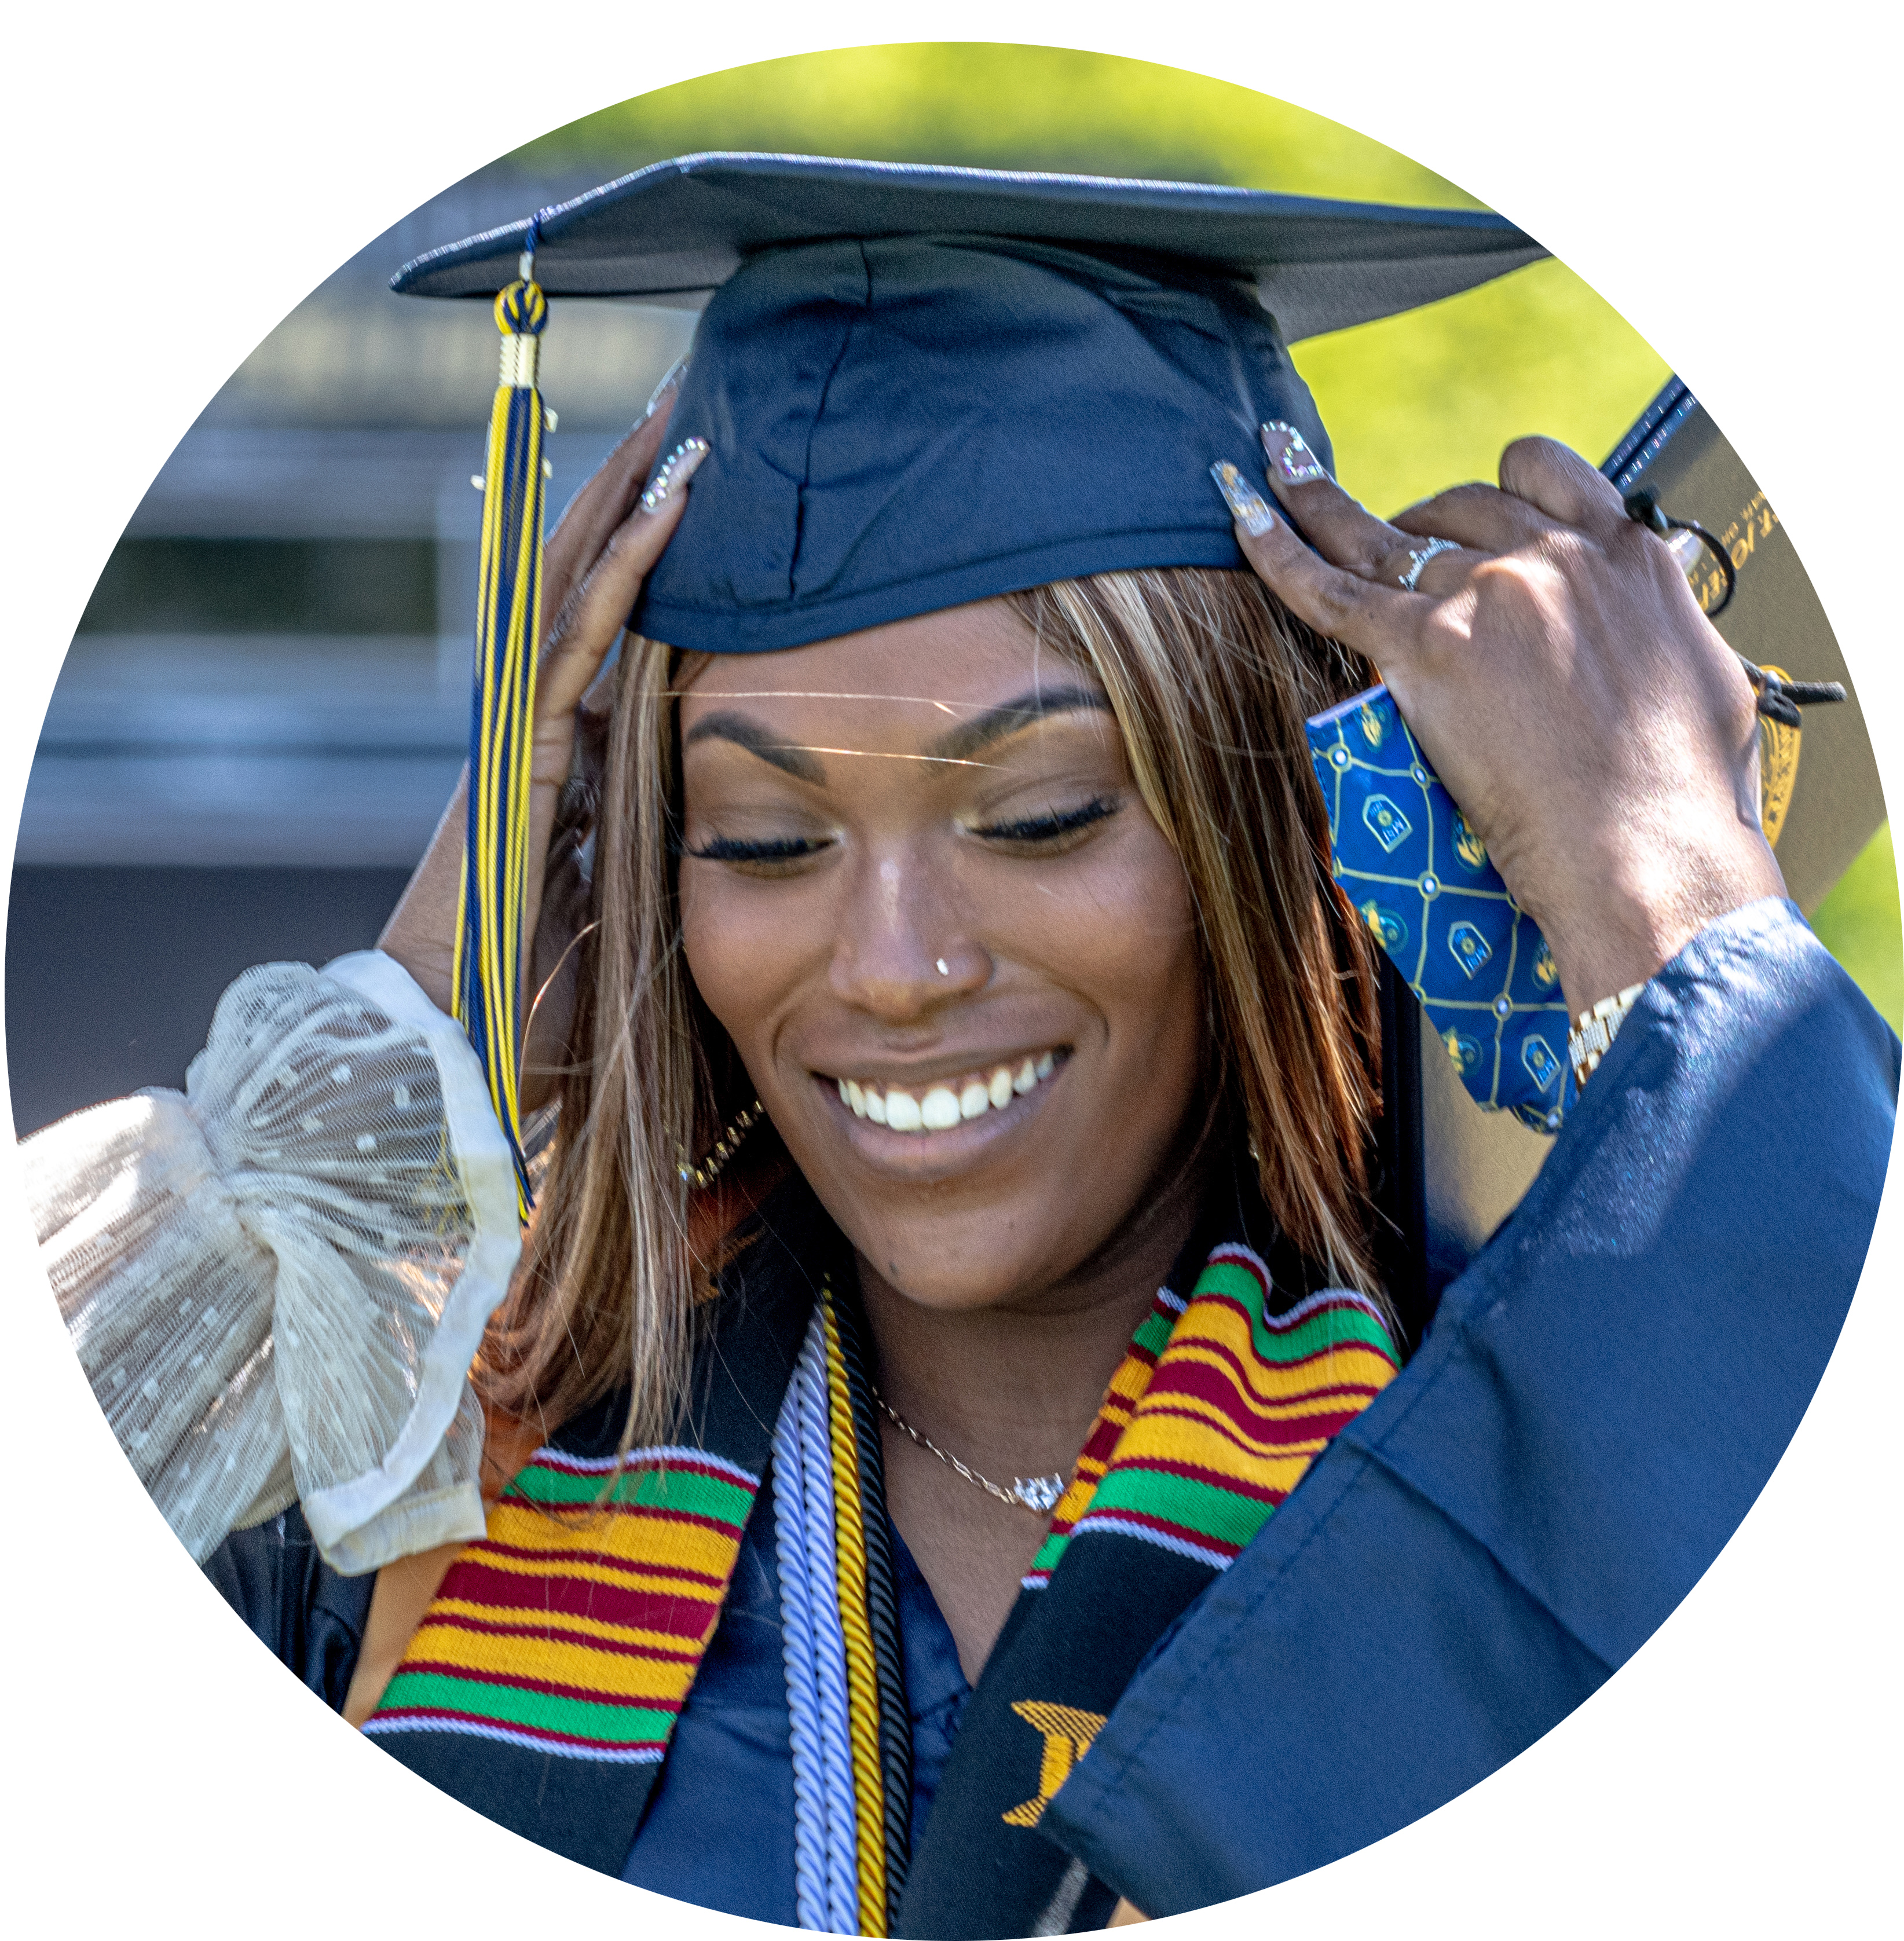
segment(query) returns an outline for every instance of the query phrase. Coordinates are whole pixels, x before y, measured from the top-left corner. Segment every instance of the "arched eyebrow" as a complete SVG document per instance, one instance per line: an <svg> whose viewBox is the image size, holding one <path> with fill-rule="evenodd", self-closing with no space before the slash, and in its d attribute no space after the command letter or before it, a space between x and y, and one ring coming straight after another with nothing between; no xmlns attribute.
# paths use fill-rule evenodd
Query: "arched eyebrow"
<svg viewBox="0 0 1904 1941"><path fill-rule="evenodd" d="M1047 717L1081 709L1111 713L1109 702L1100 691L1077 685L1030 690L1010 702L986 711L943 735L920 754L897 758L971 765L973 756L995 742ZM741 712L723 710L705 716L684 736L683 749L711 738L729 741L796 779L824 787L826 772L816 757L819 752L851 753L851 749L817 750L780 739L756 720Z"/></svg>
<svg viewBox="0 0 1904 1941"><path fill-rule="evenodd" d="M950 760L969 758L1001 739L1050 715L1082 709L1111 713L1108 698L1099 690L1078 685L1031 689L1010 702L987 711L950 731L930 745L928 753L936 760Z"/></svg>
<svg viewBox="0 0 1904 1941"><path fill-rule="evenodd" d="M792 777L814 784L824 785L824 767L812 754L771 734L760 723L741 712L722 711L706 716L684 736L683 749L704 740L720 739L733 742Z"/></svg>

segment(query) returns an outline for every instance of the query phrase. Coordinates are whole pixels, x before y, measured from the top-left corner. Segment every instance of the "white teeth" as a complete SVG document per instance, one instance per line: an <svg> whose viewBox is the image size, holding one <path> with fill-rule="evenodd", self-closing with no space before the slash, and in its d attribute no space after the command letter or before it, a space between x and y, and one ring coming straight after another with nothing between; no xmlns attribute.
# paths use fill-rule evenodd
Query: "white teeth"
<svg viewBox="0 0 1904 1941"><path fill-rule="evenodd" d="M976 1071L955 1082L937 1082L925 1089L922 1098L898 1086L884 1088L847 1079L836 1081L842 1102L857 1116L905 1133L944 1131L1010 1105L1014 1096L1024 1096L1057 1069L1055 1051L1025 1058L1016 1069L1001 1064L986 1074Z"/></svg>
<svg viewBox="0 0 1904 1941"><path fill-rule="evenodd" d="M928 1089L920 1108L921 1120L926 1129L934 1131L949 1129L960 1123L961 1112L958 1096L946 1087L940 1086Z"/></svg>

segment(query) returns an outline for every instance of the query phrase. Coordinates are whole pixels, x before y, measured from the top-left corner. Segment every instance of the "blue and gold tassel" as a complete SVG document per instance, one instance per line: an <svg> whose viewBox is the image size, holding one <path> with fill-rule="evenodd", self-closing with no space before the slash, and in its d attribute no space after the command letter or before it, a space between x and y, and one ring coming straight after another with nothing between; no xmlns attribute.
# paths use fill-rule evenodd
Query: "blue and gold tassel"
<svg viewBox="0 0 1904 1941"><path fill-rule="evenodd" d="M518 1087L524 1024L522 992L530 802L545 512L544 433L550 424L536 384L539 340L547 319L547 299L533 278L533 234L516 279L497 294L494 311L502 340L500 382L493 403L484 477L464 873L460 897L454 983L454 1010L481 1059L497 1115L509 1142L517 1172L520 1213L526 1221L533 1200L521 1146Z"/></svg>

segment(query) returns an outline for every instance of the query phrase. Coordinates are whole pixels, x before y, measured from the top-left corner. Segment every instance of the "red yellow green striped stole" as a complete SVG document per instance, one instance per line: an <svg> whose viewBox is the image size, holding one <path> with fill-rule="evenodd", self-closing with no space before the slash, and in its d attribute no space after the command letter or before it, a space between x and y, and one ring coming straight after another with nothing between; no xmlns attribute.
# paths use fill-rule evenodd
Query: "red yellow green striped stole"
<svg viewBox="0 0 1904 1941"><path fill-rule="evenodd" d="M654 1448L633 1451L624 1466L613 1457L582 1459L546 1447L538 1451L490 1511L486 1536L464 1550L451 1567L365 1731L374 1735L422 1731L473 1735L561 1756L616 1762L659 1761L717 1621L759 1478L696 1449Z"/></svg>
<svg viewBox="0 0 1904 1941"><path fill-rule="evenodd" d="M723 1348L736 1392L711 1440L750 1460L693 1446L639 1449L627 1457L541 1448L492 1508L485 1536L456 1559L365 1729L427 1777L519 1829L609 1870L618 1867L716 1625L766 1462L775 1466L777 1550L796 1773L797 1900L802 1925L857 1933L1031 1931L1062 1856L1035 1831L1045 1802L1111 1708L1148 1643L1263 1525L1329 1441L1392 1377L1399 1362L1374 1302L1337 1288L1290 1302L1249 1248L1228 1242L1208 1254L1187 1300L1163 1289L1131 1339L1013 1614L968 1708L918 1856L909 1851L910 1734L864 1323L855 1303L791 1288L766 1295ZM1072 1725L1054 1757L1050 1721Z"/></svg>
<svg viewBox="0 0 1904 1941"><path fill-rule="evenodd" d="M1105 1924L1115 1897L1040 1830L1047 1808L1103 1727L1149 1651L1263 1527L1334 1436L1392 1380L1399 1361L1376 1304L1355 1291L1328 1288L1303 1296L1274 1285L1267 1263L1245 1245L1229 1240L1208 1253L1187 1301L1165 1289L1135 1331L1013 1612L967 1705L922 1837L911 1857L894 1931L903 1935L978 1936L1071 1932Z"/></svg>
<svg viewBox="0 0 1904 1941"><path fill-rule="evenodd" d="M1224 1243L1212 1251L1187 1301L1164 1288L1133 1336L1024 1585L1044 1588L1075 1536L1088 1530L1114 1530L1226 1568L1300 1479L1311 1461L1397 1373L1400 1361L1377 1304L1351 1290L1327 1288L1273 1315L1270 1270L1261 1257L1242 1244Z"/></svg>

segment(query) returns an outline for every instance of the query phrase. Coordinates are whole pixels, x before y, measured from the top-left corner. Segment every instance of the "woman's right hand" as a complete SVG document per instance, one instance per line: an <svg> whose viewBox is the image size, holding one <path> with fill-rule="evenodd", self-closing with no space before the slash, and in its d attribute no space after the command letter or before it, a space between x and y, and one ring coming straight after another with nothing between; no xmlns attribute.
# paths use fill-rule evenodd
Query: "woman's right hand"
<svg viewBox="0 0 1904 1941"><path fill-rule="evenodd" d="M1758 821L1756 704L1738 659L1702 613L1674 555L1626 515L1619 494L1584 457L1548 439L1517 440L1502 455L1499 486L1459 485L1385 522L1362 509L1280 426L1264 428L1270 487L1311 543L1263 507L1239 512L1237 538L1257 573L1301 619L1368 656L1517 900L1546 935L1573 1012L1647 980L1707 922L1785 886ZM1417 565L1429 541L1443 545Z"/></svg>
<svg viewBox="0 0 1904 1941"><path fill-rule="evenodd" d="M600 720L588 719L583 702L620 633L642 584L680 521L688 480L706 455L705 445L692 440L671 471L666 496L650 508L640 503L644 482L665 444L680 368L664 382L649 411L568 505L546 547L542 584L543 636L537 674L524 931L525 942L536 937L549 847L561 792L570 777L578 730L599 741ZM463 876L467 780L466 769L423 857L378 940L378 948L400 962L440 1009L451 1010L458 893Z"/></svg>

